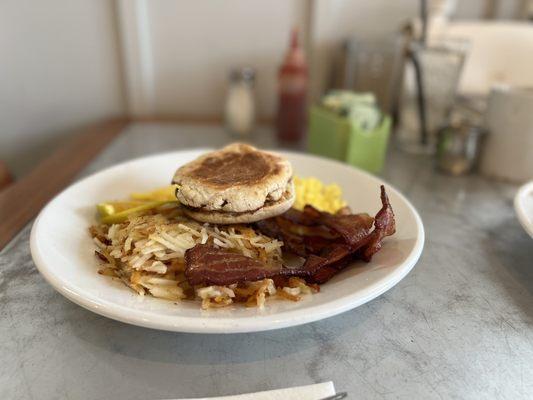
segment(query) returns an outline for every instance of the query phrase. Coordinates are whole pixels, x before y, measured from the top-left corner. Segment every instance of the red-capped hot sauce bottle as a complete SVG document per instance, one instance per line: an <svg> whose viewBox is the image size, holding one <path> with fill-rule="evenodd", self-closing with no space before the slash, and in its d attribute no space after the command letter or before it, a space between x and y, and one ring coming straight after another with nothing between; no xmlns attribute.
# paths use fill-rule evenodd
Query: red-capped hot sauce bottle
<svg viewBox="0 0 533 400"><path fill-rule="evenodd" d="M298 36L298 31L294 29L291 35L290 47L280 68L278 73L279 87L279 97L277 123L277 131L279 139L285 141L298 141L304 137L306 125L306 101L308 81L308 69L303 50L299 45Z"/></svg>

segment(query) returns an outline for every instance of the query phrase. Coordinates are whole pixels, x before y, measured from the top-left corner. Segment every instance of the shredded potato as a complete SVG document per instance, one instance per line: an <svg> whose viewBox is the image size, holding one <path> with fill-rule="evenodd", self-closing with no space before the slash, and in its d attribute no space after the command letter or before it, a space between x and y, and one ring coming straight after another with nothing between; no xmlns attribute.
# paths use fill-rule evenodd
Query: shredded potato
<svg viewBox="0 0 533 400"><path fill-rule="evenodd" d="M219 226L199 223L184 216L178 206L165 204L158 208L146 210L146 215L130 215L126 221L110 225L103 224L91 227L89 231L97 248L95 253L103 265L98 271L101 275L120 279L139 295L147 295L172 301L200 299L202 309L224 307L234 303L243 303L247 306L263 308L268 298L273 297L279 292L271 279L226 286L191 287L184 276L184 252L199 243L208 243L240 253L266 263L279 264L282 258L281 247L284 243L261 234L250 227L241 225ZM288 280L289 287L296 287L299 293L312 293L311 287L306 285L304 280ZM288 295L288 300L295 300Z"/></svg>

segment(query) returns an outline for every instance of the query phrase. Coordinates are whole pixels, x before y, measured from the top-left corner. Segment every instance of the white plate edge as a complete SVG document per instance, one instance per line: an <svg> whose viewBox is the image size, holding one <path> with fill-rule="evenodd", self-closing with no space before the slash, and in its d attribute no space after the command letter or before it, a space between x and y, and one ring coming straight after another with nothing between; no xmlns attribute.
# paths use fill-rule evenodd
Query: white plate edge
<svg viewBox="0 0 533 400"><path fill-rule="evenodd" d="M514 198L514 209L520 223L526 232L533 238L533 224L529 223L528 218L523 207L523 202L526 196L533 195L533 181L530 181L519 188Z"/></svg>

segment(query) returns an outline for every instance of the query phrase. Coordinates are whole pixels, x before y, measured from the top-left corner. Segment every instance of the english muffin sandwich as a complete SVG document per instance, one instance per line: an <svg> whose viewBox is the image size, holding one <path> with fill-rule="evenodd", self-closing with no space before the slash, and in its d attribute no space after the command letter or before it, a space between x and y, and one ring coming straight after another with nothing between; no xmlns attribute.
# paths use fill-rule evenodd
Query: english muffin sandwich
<svg viewBox="0 0 533 400"><path fill-rule="evenodd" d="M184 212L190 217L198 221L221 224L250 223L282 214L291 207L295 199L291 164L281 156L269 152L261 151L252 146L240 143L236 143L227 146L220 150L208 153L179 168L174 175L173 183L179 185L175 195L184 207Z"/></svg>

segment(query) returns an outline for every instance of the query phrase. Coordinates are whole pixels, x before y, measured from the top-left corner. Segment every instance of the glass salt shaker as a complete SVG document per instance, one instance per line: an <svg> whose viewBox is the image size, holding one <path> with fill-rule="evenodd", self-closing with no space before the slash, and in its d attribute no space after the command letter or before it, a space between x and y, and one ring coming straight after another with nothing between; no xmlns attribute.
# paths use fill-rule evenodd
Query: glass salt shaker
<svg viewBox="0 0 533 400"><path fill-rule="evenodd" d="M247 67L232 70L229 77L229 84L225 106L225 124L228 131L233 135L239 137L246 137L251 133L254 127L255 119L255 105L254 90L255 72L253 68Z"/></svg>

